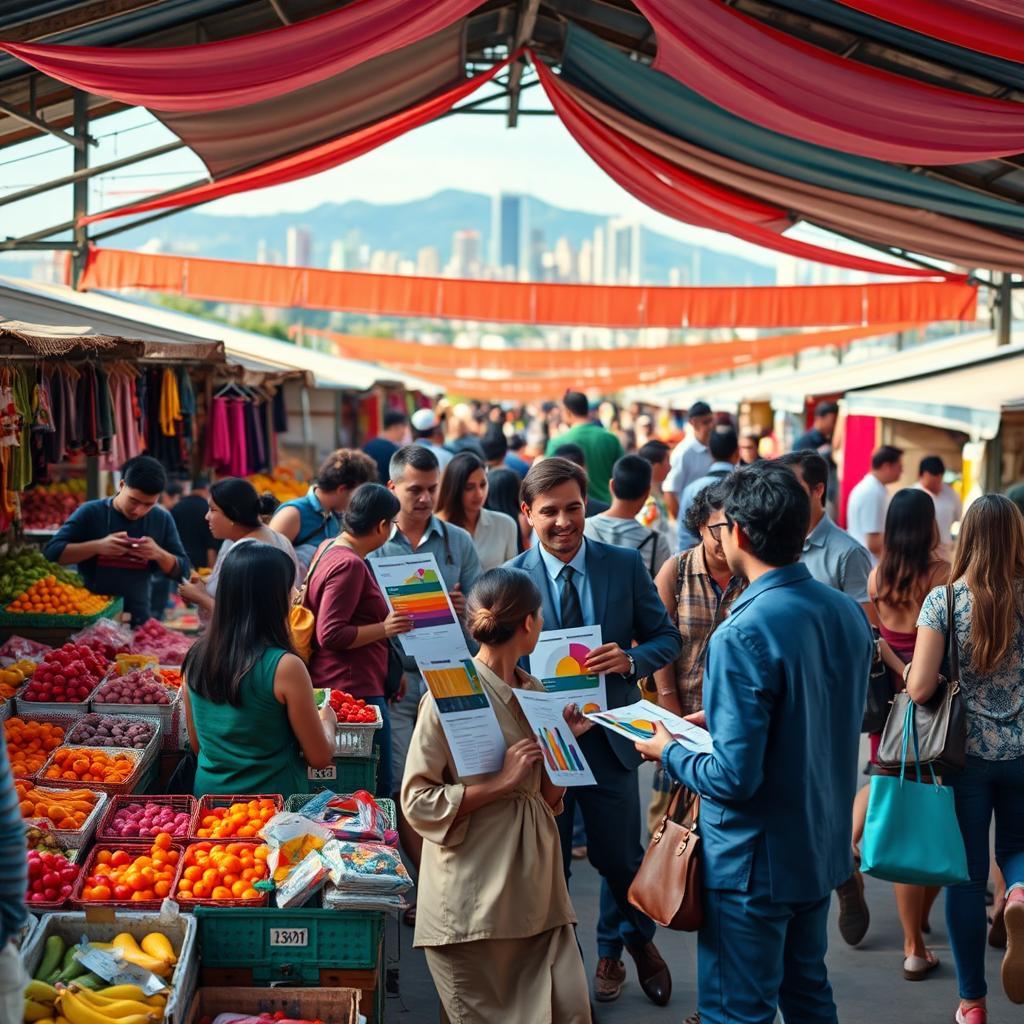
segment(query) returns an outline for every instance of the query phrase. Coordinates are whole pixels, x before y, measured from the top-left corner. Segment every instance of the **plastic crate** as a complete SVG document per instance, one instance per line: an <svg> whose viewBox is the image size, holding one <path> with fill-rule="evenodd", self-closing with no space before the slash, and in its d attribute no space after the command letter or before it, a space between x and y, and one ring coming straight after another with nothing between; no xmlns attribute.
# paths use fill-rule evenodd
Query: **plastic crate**
<svg viewBox="0 0 1024 1024"><path fill-rule="evenodd" d="M87 715L76 721L70 730L66 732L64 745L74 747L86 747L94 749L113 750L140 749L143 756L143 761L146 765L155 758L161 746L162 726L150 716L134 714L134 704L133 711L126 713L115 713L108 716L123 720L128 724L135 724L140 723L153 726L153 733L144 748L111 747L96 747L95 743L74 741L72 734L81 723Z"/></svg>
<svg viewBox="0 0 1024 1024"><path fill-rule="evenodd" d="M12 714L8 716L0 716L0 720L4 720L8 717L17 717L27 723L34 722L56 725L60 727L64 732L61 745L65 742L68 731L79 721L82 715L77 713L36 712L29 714ZM45 765L45 760L37 771L29 774L17 774L18 778L29 780L37 780L39 773Z"/></svg>
<svg viewBox="0 0 1024 1024"><path fill-rule="evenodd" d="M42 824L37 821L35 822L26 822L25 825L26 836L30 828L35 828L47 832L51 834L55 843L66 856L70 863L75 864L79 863L82 857L83 849L72 845L65 840L59 838L57 832L46 824Z"/></svg>
<svg viewBox="0 0 1024 1024"><path fill-rule="evenodd" d="M335 757L368 757L372 754L374 734L384 726L380 708L368 704L376 714L376 721L372 723L347 723L338 722L336 729L335 748Z"/></svg>
<svg viewBox="0 0 1024 1024"><path fill-rule="evenodd" d="M204 987L197 989L187 1024L195 1024L204 1019L212 1019L222 1013L245 1013L253 1015L282 1012L289 1018L315 1019L327 1024L357 1024L359 1017L359 990L345 988L304 989L280 988L218 987L212 988Z"/></svg>
<svg viewBox="0 0 1024 1024"><path fill-rule="evenodd" d="M149 803L162 806L167 804L174 812L183 811L190 815L189 836L195 828L195 817L198 807L197 801L189 795L155 795L145 796L134 793L114 796L109 803L107 809L97 827L96 834L97 843L114 841L129 842L146 841L144 837L139 840L126 839L109 831L109 826L119 810L127 805L135 803ZM182 843L186 837L177 837Z"/></svg>
<svg viewBox="0 0 1024 1024"><path fill-rule="evenodd" d="M392 799L374 797L375 801L387 819L389 829L397 830L396 806ZM315 793L297 794L289 796L284 805L284 811L292 813L300 813L302 807L314 797ZM337 794L344 797L350 796L353 794Z"/></svg>
<svg viewBox="0 0 1024 1024"><path fill-rule="evenodd" d="M134 767L128 778L121 783L88 782L66 779L47 778L46 773L52 765L56 751L54 751L36 777L37 782L46 786L61 789L76 789L83 788L107 793L112 796L132 792L153 759L145 760L144 751L129 748L105 748L85 746L79 747L65 747L56 749L70 749L84 752L89 751L118 756L123 756L134 762Z"/></svg>
<svg viewBox="0 0 1024 1024"><path fill-rule="evenodd" d="M118 839L114 841L97 842L85 862L70 898L72 904L85 910L90 908L109 907L142 911L159 910L165 897L157 897L145 900L124 900L112 898L107 900L84 900L82 895L87 877L94 873L97 862L97 855L102 850L123 850L132 858L148 855L153 843L144 841L127 841ZM179 860L172 878L168 895L173 897L184 859L184 844L175 843L169 848L178 851Z"/></svg>
<svg viewBox="0 0 1024 1024"><path fill-rule="evenodd" d="M31 818L24 819L26 824L49 828L57 838L71 847L80 850L87 846L93 835L96 827L102 816L109 798L107 793L99 790L90 785L82 785L78 788L94 793L97 799L94 809L85 820L81 829L57 829L49 819ZM66 796L66 790L48 785L42 787L33 782L34 787L45 796L50 794L56 801Z"/></svg>
<svg viewBox="0 0 1024 1024"><path fill-rule="evenodd" d="M26 699L21 695L28 684L26 683L13 698L15 702L15 713L21 717L35 717L42 715L62 714L74 717L82 717L89 709L89 701L91 694L85 700L78 702L36 701Z"/></svg>
<svg viewBox="0 0 1024 1024"><path fill-rule="evenodd" d="M159 722L161 736L160 749L173 750L178 748L178 735L179 723L183 716L181 694L180 689L167 686L170 701L168 705L112 703L90 699L90 709L94 712L111 715L128 715L142 717ZM115 673L115 668L104 678L103 683Z"/></svg>
<svg viewBox="0 0 1024 1024"><path fill-rule="evenodd" d="M219 840L213 837L201 837L196 834L204 817L208 814L211 809L227 807L235 803L248 803L253 800L272 800L278 812L284 808L284 801L282 796L277 794L222 795L218 794L208 794L199 799L195 823L195 829L190 837L192 839L229 842L230 841L251 841L253 837L225 837Z"/></svg>
<svg viewBox="0 0 1024 1024"><path fill-rule="evenodd" d="M123 599L117 596L106 607L95 613L88 615L62 615L39 613L15 613L0 609L0 626L9 627L24 627L28 629L66 629L75 631L90 625L103 618L114 618L123 611Z"/></svg>
<svg viewBox="0 0 1024 1024"><path fill-rule="evenodd" d="M198 965L196 943L196 924L191 915L176 914L162 915L148 912L126 911L107 912L103 920L93 919L88 912L70 911L42 915L28 944L22 946L22 961L30 976L35 972L43 958L45 942L50 935L58 935L68 944L78 943L82 935L95 942L108 942L121 932L129 932L139 941L151 931L160 931L167 936L179 959L169 980L171 989L164 1013L163 1024L185 1024L198 978Z"/></svg>
<svg viewBox="0 0 1024 1024"><path fill-rule="evenodd" d="M290 982L304 986L319 986L321 969L348 969L375 970L379 964L385 915L377 912L340 912L319 908L230 908L198 907L195 913L203 968L251 968L254 985Z"/></svg>
<svg viewBox="0 0 1024 1024"><path fill-rule="evenodd" d="M266 907L269 901L269 893L261 892L259 899L244 899L238 898L226 899L194 898L177 890L177 884L186 868L194 864L195 853L204 842L213 845L236 842L240 845L254 849L263 844L259 841L213 840L204 840L190 843L185 849L184 855L179 862L179 870L171 896L177 901L183 910L191 910L203 907L231 908Z"/></svg>
<svg viewBox="0 0 1024 1024"><path fill-rule="evenodd" d="M334 758L332 765L322 769L307 768L307 780L318 788L326 788L335 792L347 794L362 789L374 794L376 789L379 747L367 757L340 756Z"/></svg>

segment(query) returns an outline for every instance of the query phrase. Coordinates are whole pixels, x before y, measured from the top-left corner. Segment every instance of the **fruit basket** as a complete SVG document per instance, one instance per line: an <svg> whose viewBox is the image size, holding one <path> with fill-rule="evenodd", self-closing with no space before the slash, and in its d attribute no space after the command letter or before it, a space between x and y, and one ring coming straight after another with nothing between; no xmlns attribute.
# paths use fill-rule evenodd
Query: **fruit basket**
<svg viewBox="0 0 1024 1024"><path fill-rule="evenodd" d="M178 750L178 734L180 721L183 716L181 695L180 690L166 685L158 677L150 682L163 688L168 698L168 704L144 703L139 704L99 699L99 695L108 684L126 682L131 686L131 680L139 678L130 673L125 676L117 676L116 669L112 669L105 679L94 689L90 703L91 710L98 713L110 715L121 715L128 714L149 719L158 723L161 736L159 742L161 750Z"/></svg>
<svg viewBox="0 0 1024 1024"><path fill-rule="evenodd" d="M79 719L79 715L67 713L36 713L27 715L13 715L6 718L3 725L9 760L15 777L26 779L36 779L54 749L64 744L69 731Z"/></svg>
<svg viewBox="0 0 1024 1024"><path fill-rule="evenodd" d="M159 808L168 807L173 813L186 813L189 818L185 836L174 836L176 842L183 842L194 832L198 803L193 797L186 795L147 795L128 794L112 797L104 815L97 828L96 842L144 842L146 837L125 836L113 830L112 826L119 813L135 804L150 805Z"/></svg>
<svg viewBox="0 0 1024 1024"><path fill-rule="evenodd" d="M25 823L26 844L28 849L45 849L55 852L59 852L72 864L78 863L83 851L65 841L58 838L57 834L49 825L33 824Z"/></svg>
<svg viewBox="0 0 1024 1024"><path fill-rule="evenodd" d="M255 889L254 883L266 880L269 876L266 861L267 845L252 841L220 842L207 840L191 843L186 847L172 896L184 910L205 906L224 908L235 907L267 907L270 892ZM231 895L215 895L220 889ZM258 895L243 896L244 891ZM247 878L246 873L251 871L255 873Z"/></svg>
<svg viewBox="0 0 1024 1024"><path fill-rule="evenodd" d="M195 991L198 974L196 947L197 925L192 915L179 914L168 916L133 910L117 910L110 920L90 920L82 911L67 911L43 915L29 940L22 945L22 963L30 976L35 974L43 959L47 939L56 935L68 946L78 943L84 937L93 942L109 942L122 933L129 933L139 942L150 932L159 931L170 941L178 960L169 980L170 990L162 1024L184 1024Z"/></svg>
<svg viewBox="0 0 1024 1024"><path fill-rule="evenodd" d="M58 789L77 789L84 788L105 793L112 796L132 792L148 765L143 751L127 748L63 747L54 751L35 779L40 783ZM69 769L75 773L75 778L57 778L48 776L49 771L62 767L61 763L72 755L76 755L73 765L81 766L82 762L93 763L103 763L103 759L123 759L132 763L130 772L123 780L107 782L82 779L82 775L94 773L76 768Z"/></svg>
<svg viewBox="0 0 1024 1024"><path fill-rule="evenodd" d="M156 756L161 746L161 728L159 722L150 717L134 715L134 706L131 712L123 714L103 715L97 712L91 712L77 719L65 734L64 745L74 747L95 747L107 750L137 749L142 752L144 764L148 766ZM122 731L140 728L149 733L148 740L137 739L133 742L131 737L125 737Z"/></svg>
<svg viewBox="0 0 1024 1024"><path fill-rule="evenodd" d="M67 642L59 648L47 653L31 677L18 692L16 699L19 712L29 714L33 712L84 713L92 693L109 668L108 663L88 647Z"/></svg>
<svg viewBox="0 0 1024 1024"><path fill-rule="evenodd" d="M81 867L69 860L61 853L39 850L28 851L28 879L29 889L26 899L26 906L30 911L39 913L62 909L68 902L81 874ZM53 898L46 898L48 894Z"/></svg>
<svg viewBox="0 0 1024 1024"><path fill-rule="evenodd" d="M142 867L134 867L140 858L150 861L158 851L155 842L126 842L120 838L104 843L98 841L86 860L70 898L73 905L85 909L96 907L129 907L138 910L159 910L164 899L174 895L184 860L184 846L174 843L159 846L165 856L173 857L173 864L162 865L171 869L168 877L151 884L142 874ZM86 897L86 891L90 888L89 879L94 876L108 878L109 897L99 896ZM138 898L143 892L155 892L151 898ZM119 878L105 872L123 871Z"/></svg>
<svg viewBox="0 0 1024 1024"><path fill-rule="evenodd" d="M246 824L242 824L243 804L247 808L250 803L265 801L273 805L273 813L283 809L284 803L283 799L279 794L263 795L222 795L208 794L200 799L196 814L195 827L191 839L219 841L246 840L254 839L258 830L272 814L262 817L248 812L245 820ZM244 828L252 827L252 832L247 834L236 831L220 835L199 836L199 829L206 827L202 824L212 810L229 809L239 805L236 810L238 826Z"/></svg>
<svg viewBox="0 0 1024 1024"><path fill-rule="evenodd" d="M325 701L329 701L337 716L337 721L334 756L353 757L370 757L372 750L374 733L384 726L380 710L376 706L357 699L342 690L315 690L318 707L322 706ZM360 721L364 718L369 718L369 721Z"/></svg>
<svg viewBox="0 0 1024 1024"><path fill-rule="evenodd" d="M80 828L59 828L59 823L50 818L41 816L33 810L28 814L25 804L30 802L37 806L41 803L48 803L58 805L69 799L69 790L46 786L39 786L32 782L17 779L15 783L24 822L29 825L48 828L58 840L77 850L82 850L89 842L108 802L108 794L91 787L80 787L83 792L89 792L94 799L92 810L85 814Z"/></svg>
<svg viewBox="0 0 1024 1024"><path fill-rule="evenodd" d="M119 597L113 599L99 611L85 615L50 614L43 612L11 612L5 608L0 610L0 627L20 627L36 629L56 628L73 630L83 628L103 618L115 618L123 612L123 599Z"/></svg>

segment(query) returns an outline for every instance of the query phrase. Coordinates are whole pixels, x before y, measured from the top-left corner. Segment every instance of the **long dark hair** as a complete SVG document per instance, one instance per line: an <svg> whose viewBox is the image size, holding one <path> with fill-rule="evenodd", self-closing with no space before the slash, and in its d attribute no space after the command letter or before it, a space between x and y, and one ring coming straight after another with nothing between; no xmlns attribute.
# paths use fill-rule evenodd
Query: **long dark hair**
<svg viewBox="0 0 1024 1024"><path fill-rule="evenodd" d="M1020 586L1024 578L1024 517L1011 499L1000 494L985 494L971 503L962 520L951 579L965 581L971 594L971 663L976 672L987 673L995 669L1010 651L1018 625L1018 616L1024 612Z"/></svg>
<svg viewBox="0 0 1024 1024"><path fill-rule="evenodd" d="M230 477L218 481L210 487L211 498L227 519L240 526L252 529L258 528L262 523L261 516L273 513L276 506L274 496L266 492L261 496L249 481L239 478Z"/></svg>
<svg viewBox="0 0 1024 1024"><path fill-rule="evenodd" d="M268 648L282 648L291 653L292 646L287 622L295 571L292 559L280 549L260 542L244 541L235 545L225 558L219 575L216 599L208 632L188 651L182 671L191 691L217 704L242 705L241 681Z"/></svg>
<svg viewBox="0 0 1024 1024"><path fill-rule="evenodd" d="M934 553L937 540L936 521L934 501L930 495L918 488L907 488L896 493L889 504L884 527L884 550L876 572L878 599L894 607L903 607L921 603L926 594L931 577L931 570L936 558Z"/></svg>
<svg viewBox="0 0 1024 1024"><path fill-rule="evenodd" d="M520 505L519 494L522 480L517 472L505 467L499 467L488 470L488 493L485 502L486 508L509 516L516 524L517 550L521 553L524 549L522 530L520 524Z"/></svg>
<svg viewBox="0 0 1024 1024"><path fill-rule="evenodd" d="M457 454L450 460L443 473L438 496L438 516L455 526L466 527L466 516L463 501L463 493L470 476L479 469L486 473L486 464L472 451L464 451Z"/></svg>

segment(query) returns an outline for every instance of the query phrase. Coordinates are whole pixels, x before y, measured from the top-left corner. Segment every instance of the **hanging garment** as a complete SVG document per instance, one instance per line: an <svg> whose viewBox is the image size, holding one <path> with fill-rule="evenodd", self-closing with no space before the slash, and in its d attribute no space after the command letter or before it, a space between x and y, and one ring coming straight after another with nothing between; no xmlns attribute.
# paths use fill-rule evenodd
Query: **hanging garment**
<svg viewBox="0 0 1024 1024"><path fill-rule="evenodd" d="M238 400L231 400L228 404L228 414L230 437L231 441L229 465L231 475L243 477L248 475L248 463L246 455L246 432L245 415L243 403Z"/></svg>
<svg viewBox="0 0 1024 1024"><path fill-rule="evenodd" d="M182 418L182 414L177 375L173 369L169 367L164 369L160 385L160 427L163 434L169 437L174 436Z"/></svg>
<svg viewBox="0 0 1024 1024"><path fill-rule="evenodd" d="M228 402L223 398L216 397L211 400L207 434L207 446L206 463L219 472L227 471L231 461L231 437L228 412Z"/></svg>
<svg viewBox="0 0 1024 1024"><path fill-rule="evenodd" d="M277 433L286 433L288 430L288 416L285 402L284 385L279 385L274 393L272 401L273 409L273 430Z"/></svg>

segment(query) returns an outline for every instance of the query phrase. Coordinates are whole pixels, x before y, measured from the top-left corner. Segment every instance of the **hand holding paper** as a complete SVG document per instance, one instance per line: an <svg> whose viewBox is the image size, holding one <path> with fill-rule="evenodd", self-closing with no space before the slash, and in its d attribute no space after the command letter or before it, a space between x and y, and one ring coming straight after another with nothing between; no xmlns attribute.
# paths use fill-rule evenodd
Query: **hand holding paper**
<svg viewBox="0 0 1024 1024"><path fill-rule="evenodd" d="M653 737L647 740L638 740L635 744L637 751L648 761L660 762L664 748L674 741L674 737L661 721L654 723L655 733Z"/></svg>

